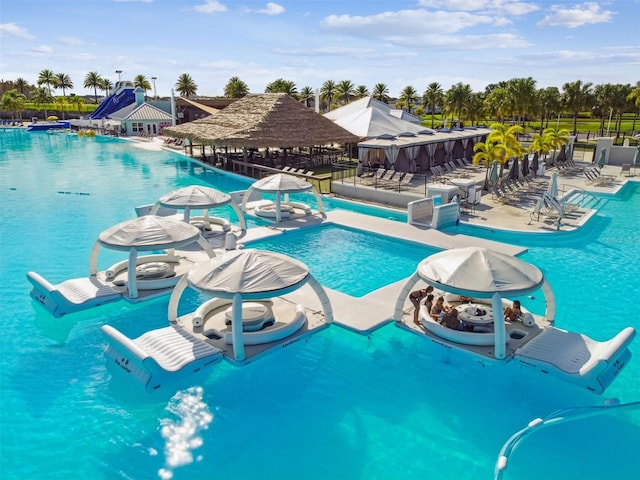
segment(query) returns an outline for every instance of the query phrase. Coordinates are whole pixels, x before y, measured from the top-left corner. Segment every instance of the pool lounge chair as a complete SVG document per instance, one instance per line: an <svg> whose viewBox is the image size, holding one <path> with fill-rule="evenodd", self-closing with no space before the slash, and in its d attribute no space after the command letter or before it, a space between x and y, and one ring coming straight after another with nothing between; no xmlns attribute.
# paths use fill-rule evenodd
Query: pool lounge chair
<svg viewBox="0 0 640 480"><path fill-rule="evenodd" d="M621 176L626 173L625 177L630 177L631 175L631 164L623 164L620 171L619 175L621 175Z"/></svg>

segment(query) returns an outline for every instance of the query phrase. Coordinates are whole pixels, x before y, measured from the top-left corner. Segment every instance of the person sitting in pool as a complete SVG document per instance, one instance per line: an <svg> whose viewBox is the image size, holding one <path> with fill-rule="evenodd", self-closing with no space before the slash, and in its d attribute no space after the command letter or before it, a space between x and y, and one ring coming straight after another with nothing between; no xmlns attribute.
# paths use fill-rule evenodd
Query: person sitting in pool
<svg viewBox="0 0 640 480"><path fill-rule="evenodd" d="M516 321L522 317L521 305L519 300L514 300L511 307L506 307L504 311L505 320L510 321Z"/></svg>
<svg viewBox="0 0 640 480"><path fill-rule="evenodd" d="M458 310L454 309L450 309L444 316L441 321L441 324L446 327L455 330L464 330L463 324L458 317Z"/></svg>
<svg viewBox="0 0 640 480"><path fill-rule="evenodd" d="M444 297L439 296L434 303L430 310L430 315L435 321L440 321L442 316L447 313L448 309L444 304Z"/></svg>
<svg viewBox="0 0 640 480"><path fill-rule="evenodd" d="M434 290L434 286L427 286L426 288L418 290L411 292L409 296L410 300L414 307L414 318L413 320L415 324L419 324L418 318L420 305L421 301L426 297Z"/></svg>

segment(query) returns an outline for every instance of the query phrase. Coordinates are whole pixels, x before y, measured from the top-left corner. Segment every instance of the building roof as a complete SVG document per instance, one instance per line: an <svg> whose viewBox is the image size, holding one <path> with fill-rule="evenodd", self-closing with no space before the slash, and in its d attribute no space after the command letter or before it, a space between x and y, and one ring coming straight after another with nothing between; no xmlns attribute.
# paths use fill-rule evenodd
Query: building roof
<svg viewBox="0 0 640 480"><path fill-rule="evenodd" d="M434 131L422 126L420 118L392 107L371 97L366 97L327 113L325 116L344 128L363 139L368 138L374 138L384 134L395 135L408 132L415 134Z"/></svg>
<svg viewBox="0 0 640 480"><path fill-rule="evenodd" d="M117 111L110 114L110 118L117 120L124 121L136 120L147 121L151 120L155 121L159 120L168 121L172 121L172 116L163 110L149 104L146 102L139 105L134 103Z"/></svg>
<svg viewBox="0 0 640 480"><path fill-rule="evenodd" d="M358 137L284 93L266 93L245 96L214 115L177 126L165 128L162 134L211 145L255 148L270 147L305 147L317 145L358 143Z"/></svg>

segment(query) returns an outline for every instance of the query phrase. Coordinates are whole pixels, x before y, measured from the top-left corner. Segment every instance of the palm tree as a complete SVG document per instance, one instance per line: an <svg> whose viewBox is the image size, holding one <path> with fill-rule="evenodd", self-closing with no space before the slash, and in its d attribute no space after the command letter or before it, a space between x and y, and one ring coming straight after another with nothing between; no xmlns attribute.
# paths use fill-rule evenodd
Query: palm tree
<svg viewBox="0 0 640 480"><path fill-rule="evenodd" d="M35 105L39 107L44 105L45 117L46 119L48 116L47 105L53 101L53 98L46 87L39 87L32 93L31 100Z"/></svg>
<svg viewBox="0 0 640 480"><path fill-rule="evenodd" d="M326 100L328 106L328 110L331 110L332 101L336 94L337 85L336 85L335 81L331 80L326 80L323 84L320 91L320 95L321 99Z"/></svg>
<svg viewBox="0 0 640 480"><path fill-rule="evenodd" d="M525 125L525 118L532 113L535 107L536 95L536 90L535 86L536 82L533 78L530 77L526 78L516 78L509 81L507 89L512 99L512 103L514 107L514 113L523 126Z"/></svg>
<svg viewBox="0 0 640 480"><path fill-rule="evenodd" d="M112 90L114 86L113 82L107 78L103 78L99 89L105 92L105 96L108 96Z"/></svg>
<svg viewBox="0 0 640 480"><path fill-rule="evenodd" d="M487 112L490 116L495 118L497 122L503 122L506 117L510 115L513 110L512 100L506 88L498 87L491 90L487 95L484 101L484 105Z"/></svg>
<svg viewBox="0 0 640 480"><path fill-rule="evenodd" d="M616 90L614 84L602 84L596 86L593 93L594 97L594 109L600 117L600 136L604 136L604 127L605 119L613 109L616 95Z"/></svg>
<svg viewBox="0 0 640 480"><path fill-rule="evenodd" d="M355 87L353 83L349 80L343 80L336 85L336 94L338 99L342 100L342 105L349 103L351 97L355 95Z"/></svg>
<svg viewBox="0 0 640 480"><path fill-rule="evenodd" d="M537 133L533 135L532 141L528 148L529 152L534 152L538 154L540 158L543 154L546 156L550 150L551 150L552 146L549 140L549 137L542 134Z"/></svg>
<svg viewBox="0 0 640 480"><path fill-rule="evenodd" d="M495 141L487 137L486 142L479 142L474 145L474 152L476 152L473 157L473 163L477 165L486 165L485 180L483 187L484 190L488 190L489 186L489 170L493 162L504 163L508 157L507 154L507 150L506 146Z"/></svg>
<svg viewBox="0 0 640 480"><path fill-rule="evenodd" d="M418 100L418 96L417 92L414 87L409 85L404 88L401 93L399 99L403 101L406 106L408 113L410 113L414 105Z"/></svg>
<svg viewBox="0 0 640 480"><path fill-rule="evenodd" d="M83 96L79 96L71 94L70 99L70 104L75 110L79 112L83 112L84 110L85 104L85 100Z"/></svg>
<svg viewBox="0 0 640 480"><path fill-rule="evenodd" d="M63 91L63 96L64 100L61 104L66 106L66 89L72 89L74 85L69 75L63 73L59 73L55 75L57 88L61 88ZM65 118L64 109L63 107L62 111L62 115L63 119Z"/></svg>
<svg viewBox="0 0 640 480"><path fill-rule="evenodd" d="M544 130L543 135L550 148L553 148L553 154L552 158L555 162L555 160L557 149L568 143L569 139L570 132L566 129L552 128L548 128Z"/></svg>
<svg viewBox="0 0 640 480"><path fill-rule="evenodd" d="M451 113L453 122L453 115L457 110L459 122L463 120L462 113L470 98L472 91L470 85L459 82L451 87L446 94L446 103L447 107Z"/></svg>
<svg viewBox="0 0 640 480"><path fill-rule="evenodd" d="M627 97L632 90L631 84L616 84L615 87L615 93L613 107L616 114L616 137L619 137L622 125L622 118L625 111L628 106Z"/></svg>
<svg viewBox="0 0 640 480"><path fill-rule="evenodd" d="M309 108L309 103L310 99L315 98L315 93L312 87L308 86L306 86L301 89L299 96L299 100L304 102L305 106Z"/></svg>
<svg viewBox="0 0 640 480"><path fill-rule="evenodd" d="M444 92L441 86L438 82L431 82L428 86L424 93L422 98L423 102L423 106L429 109L431 114L431 128L434 128L434 121L435 111L437 107L442 107L444 100Z"/></svg>
<svg viewBox="0 0 640 480"><path fill-rule="evenodd" d="M21 114L22 110L24 110L27 100L26 95L19 93L17 89L13 89L4 93L0 99L0 105L3 110L12 111L12 120L16 120L17 118L22 119Z"/></svg>
<svg viewBox="0 0 640 480"><path fill-rule="evenodd" d="M375 99L380 101L384 103L388 103L390 99L388 86L383 83L377 83L373 89L372 97Z"/></svg>
<svg viewBox="0 0 640 480"><path fill-rule="evenodd" d="M627 97L627 101L631 101L635 111L635 114L632 127L632 132L635 132L635 126L639 110L640 112L640 81L638 81L635 86L632 90Z"/></svg>
<svg viewBox="0 0 640 480"><path fill-rule="evenodd" d="M495 123L490 126L492 130L488 136L488 140L501 145L505 147L506 156L498 160L500 167L500 177L502 177L504 167L509 159L513 157L519 157L523 152L523 148L517 138L517 135L524 133L524 128L520 125L516 125L508 126L502 123Z"/></svg>
<svg viewBox="0 0 640 480"><path fill-rule="evenodd" d="M370 96L370 93L365 85L360 85L356 87L355 92L355 98L359 99Z"/></svg>
<svg viewBox="0 0 640 480"><path fill-rule="evenodd" d="M45 69L40 72L39 76L37 81L38 85L46 85L50 95L52 94L51 89L52 86L56 87L56 77L52 70Z"/></svg>
<svg viewBox="0 0 640 480"><path fill-rule="evenodd" d="M97 89L101 88L102 79L98 72L93 71L88 73L85 77L83 84L85 88L94 88L94 100L96 104L98 103L97 98Z"/></svg>
<svg viewBox="0 0 640 480"><path fill-rule="evenodd" d="M587 83L583 84L581 80L578 81L566 83L563 86L562 100L565 107L571 111L573 116L573 134L576 135L577 131L577 121L578 113L584 110L588 105L591 93L591 89L592 83Z"/></svg>
<svg viewBox="0 0 640 480"><path fill-rule="evenodd" d="M265 93L285 93L294 98L296 98L298 93L294 82L285 80L281 78L268 84L265 88Z"/></svg>
<svg viewBox="0 0 640 480"><path fill-rule="evenodd" d="M190 75L186 73L184 73L179 76L175 85L176 91L182 96L188 98L192 95L196 94L198 86Z"/></svg>
<svg viewBox="0 0 640 480"><path fill-rule="evenodd" d="M472 122L472 125L477 124L480 120L485 118L484 101L484 94L480 92L474 92L471 96L467 108L467 115L468 119Z"/></svg>
<svg viewBox="0 0 640 480"><path fill-rule="evenodd" d="M143 89L144 90L145 102L147 97L146 93L150 88L151 90L151 85L149 81L145 76L145 75L140 74L135 76L134 81L134 87Z"/></svg>
<svg viewBox="0 0 640 480"><path fill-rule="evenodd" d="M544 128L548 127L549 118L550 118L552 114L559 114L561 107L561 97L560 92L557 87L547 87L538 91L538 97L539 109L541 116L540 134L542 135ZM544 124L546 119L546 126Z"/></svg>
<svg viewBox="0 0 640 480"><path fill-rule="evenodd" d="M14 83L15 88L21 93L21 94L26 95L28 91L32 88L26 79L19 77Z"/></svg>
<svg viewBox="0 0 640 480"><path fill-rule="evenodd" d="M225 97L232 98L240 98L245 96L249 93L249 89L246 83L236 76L230 78L225 87L224 90Z"/></svg>

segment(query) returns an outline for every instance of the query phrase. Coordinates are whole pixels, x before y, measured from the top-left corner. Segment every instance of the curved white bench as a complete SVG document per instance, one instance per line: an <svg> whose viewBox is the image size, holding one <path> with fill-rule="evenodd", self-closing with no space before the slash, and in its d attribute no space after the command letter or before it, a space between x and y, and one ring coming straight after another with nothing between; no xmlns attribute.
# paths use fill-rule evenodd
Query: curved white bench
<svg viewBox="0 0 640 480"><path fill-rule="evenodd" d="M260 205L256 205L254 209L255 214L262 217L275 219L277 215L276 208L274 203L267 203ZM282 202L280 210L281 214L281 218L289 218L293 212L293 208L286 205Z"/></svg>
<svg viewBox="0 0 640 480"><path fill-rule="evenodd" d="M433 320L426 310L426 306L421 306L420 317L420 321L425 328L437 336L455 343L479 346L490 346L495 344L495 333L488 328L480 326L475 326L473 332L467 331L454 330L440 324Z"/></svg>
<svg viewBox="0 0 640 480"><path fill-rule="evenodd" d="M202 216L190 217L190 224L191 224L199 228L204 234L209 233L216 233L211 229L211 225L216 225L220 226L223 232L227 232L231 230L231 226L230 222L226 219L218 217L209 216L209 217Z"/></svg>
<svg viewBox="0 0 640 480"><path fill-rule="evenodd" d="M307 319L304 307L298 304L292 321L258 331L243 333L243 341L245 345L257 345L269 343L283 339L295 333L305 324ZM232 332L226 332L224 335L224 340L226 344L233 345L233 339Z"/></svg>
<svg viewBox="0 0 640 480"><path fill-rule="evenodd" d="M177 284L181 277L175 273L175 268L180 262L180 258L174 255L164 254L140 256L136 260L136 283L139 290L154 290L172 288ZM124 260L109 267L104 273L106 281L111 281L128 268L128 260ZM116 286L126 286L126 280L123 280L121 285Z"/></svg>

